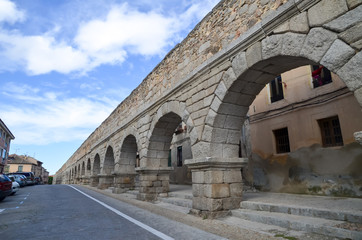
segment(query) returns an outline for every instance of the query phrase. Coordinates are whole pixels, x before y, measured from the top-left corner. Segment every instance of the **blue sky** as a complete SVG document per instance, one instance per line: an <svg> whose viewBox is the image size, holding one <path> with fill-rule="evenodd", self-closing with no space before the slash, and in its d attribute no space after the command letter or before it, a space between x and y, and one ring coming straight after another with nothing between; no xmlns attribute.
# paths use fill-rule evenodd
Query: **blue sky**
<svg viewBox="0 0 362 240"><path fill-rule="evenodd" d="M182 41L198 22L217 4L218 0L134 0L130 1L114 0L0 0L0 117L16 137L11 144L10 153L30 155L43 162L43 165L52 175L61 167L81 144L109 115L122 100L129 95L176 44Z"/></svg>

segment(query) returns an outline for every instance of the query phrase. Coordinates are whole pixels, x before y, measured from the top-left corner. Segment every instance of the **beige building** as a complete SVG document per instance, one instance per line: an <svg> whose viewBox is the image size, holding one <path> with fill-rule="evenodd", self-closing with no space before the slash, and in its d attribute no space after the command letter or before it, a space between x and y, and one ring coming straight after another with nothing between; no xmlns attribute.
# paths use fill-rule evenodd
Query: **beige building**
<svg viewBox="0 0 362 240"><path fill-rule="evenodd" d="M279 192L310 193L333 195L361 196L360 188L362 184L362 146L354 140L353 133L362 128L362 113L359 105L352 93L338 77L324 68L309 65L300 67L284 73L272 81L258 94L248 111L250 128L252 154L248 168L245 172L247 181L259 189Z"/></svg>
<svg viewBox="0 0 362 240"><path fill-rule="evenodd" d="M9 153L10 148L10 144L11 140L15 139L14 135L11 132L2 120L0 118L0 173L3 173L4 169L6 165L7 160Z"/></svg>
<svg viewBox="0 0 362 240"><path fill-rule="evenodd" d="M49 172L42 166L43 162L39 161L32 157L24 155L20 155L12 154L13 155L9 155L9 157L7 165L5 168L5 173L22 172L33 172L35 177L39 178L40 182L45 183L49 182L48 181Z"/></svg>

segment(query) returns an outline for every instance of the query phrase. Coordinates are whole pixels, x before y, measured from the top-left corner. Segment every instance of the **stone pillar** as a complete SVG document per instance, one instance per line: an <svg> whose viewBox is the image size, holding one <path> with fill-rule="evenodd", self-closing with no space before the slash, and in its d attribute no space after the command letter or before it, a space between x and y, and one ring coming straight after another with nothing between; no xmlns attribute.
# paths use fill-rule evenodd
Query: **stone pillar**
<svg viewBox="0 0 362 240"><path fill-rule="evenodd" d="M171 167L165 167L167 168L154 169L136 168L137 173L139 173L139 178L140 184L139 193L137 196L137 200L148 201L156 201L158 196L167 197L169 190L169 175L173 168Z"/></svg>
<svg viewBox="0 0 362 240"><path fill-rule="evenodd" d="M90 177L88 176L83 175L82 178L82 184L85 185L89 185L90 181Z"/></svg>
<svg viewBox="0 0 362 240"><path fill-rule="evenodd" d="M135 178L137 174L135 173L116 173L115 175L114 182L114 186L113 193L115 193L119 194L127 191L131 189L134 189L135 185Z"/></svg>
<svg viewBox="0 0 362 240"><path fill-rule="evenodd" d="M91 187L97 187L99 183L99 176L97 175L95 176L91 176L90 179L90 183Z"/></svg>
<svg viewBox="0 0 362 240"><path fill-rule="evenodd" d="M114 174L98 174L99 179L99 183L97 187L97 188L102 189L106 189L110 187L113 187L114 183Z"/></svg>
<svg viewBox="0 0 362 240"><path fill-rule="evenodd" d="M191 170L192 174L193 208L190 213L204 217L211 218L223 217L230 214L230 210L239 208L242 197L242 181L241 168L247 164L248 160L247 158L231 158L227 159L219 158L203 158L201 159L196 159L186 160L185 163Z"/></svg>

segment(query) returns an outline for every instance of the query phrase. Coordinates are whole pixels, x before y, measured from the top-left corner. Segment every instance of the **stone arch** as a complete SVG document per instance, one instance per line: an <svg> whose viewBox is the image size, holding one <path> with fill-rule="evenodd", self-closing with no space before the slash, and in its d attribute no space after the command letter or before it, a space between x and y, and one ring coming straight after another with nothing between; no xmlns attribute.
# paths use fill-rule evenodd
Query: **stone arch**
<svg viewBox="0 0 362 240"><path fill-rule="evenodd" d="M93 168L91 169L93 169L92 174L94 176L98 176L96 175L100 174L100 157L98 153L97 153L94 158L93 164Z"/></svg>
<svg viewBox="0 0 362 240"><path fill-rule="evenodd" d="M91 169L91 162L90 158L88 158L86 168L86 175L90 175Z"/></svg>
<svg viewBox="0 0 362 240"><path fill-rule="evenodd" d="M338 75L351 91L355 90L362 87L362 83L360 71L362 68L362 52L357 52L346 43L339 39L336 33L321 27L317 27L311 29L307 34L288 32L269 36L238 53L232 58L231 67L224 72L221 80L217 87L211 107L206 118L205 127L202 134L201 144L207 145L201 151L203 156L230 158L238 157L238 142L240 138L240 133L241 127L249 107L255 97L271 79L273 79L281 73L303 65L316 64L322 65ZM358 104L362 105L361 100Z"/></svg>
<svg viewBox="0 0 362 240"><path fill-rule="evenodd" d="M114 171L115 161L114 154L112 146L108 146L106 152L103 164L102 170L102 174L109 175L110 175L115 172Z"/></svg>
<svg viewBox="0 0 362 240"><path fill-rule="evenodd" d="M186 105L177 101L171 101L165 103L160 107L155 115L151 124L150 130L148 134L146 145L147 147L145 156L141 156L141 167L153 168L164 167L168 166L168 153L173 134L178 125L183 121L186 125L188 133L189 131L192 146L198 141L198 133L191 118L189 113L186 108ZM152 158L157 161L150 162Z"/></svg>
<svg viewBox="0 0 362 240"><path fill-rule="evenodd" d="M121 145L119 163L119 167L118 172L121 173L135 173L135 171L137 156L138 149L136 137L134 135L130 134L130 135L126 136Z"/></svg>
<svg viewBox="0 0 362 240"><path fill-rule="evenodd" d="M81 172L81 176L84 176L85 174L85 163L83 160L82 165Z"/></svg>

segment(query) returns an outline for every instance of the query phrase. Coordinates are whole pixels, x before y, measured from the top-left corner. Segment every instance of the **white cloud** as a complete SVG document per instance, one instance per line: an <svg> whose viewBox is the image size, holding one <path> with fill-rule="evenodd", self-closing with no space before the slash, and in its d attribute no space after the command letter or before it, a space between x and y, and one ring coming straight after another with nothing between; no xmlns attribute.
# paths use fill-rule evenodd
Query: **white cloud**
<svg viewBox="0 0 362 240"><path fill-rule="evenodd" d="M138 54L146 56L165 54L166 47L171 47L180 40L179 33L190 28L190 24L198 21L216 4L217 0L195 1L181 14L155 12L155 10L141 11L127 4L115 5L110 9L107 15L83 21L80 26L75 25L74 28L78 28L73 40L69 41L72 37L67 37L68 41L57 39L58 34L61 30L62 23L57 23L55 29L49 29L44 34L31 36L25 35L19 30L0 29L0 71L19 69L24 69L31 75L45 74L54 71L65 74L74 72L85 73L103 64L118 65L123 63L129 54ZM7 11L0 10L0 21L14 22L24 19L24 14L18 10L14 4L7 0L0 0L0 9L2 3Z"/></svg>
<svg viewBox="0 0 362 240"><path fill-rule="evenodd" d="M77 97L67 98L64 93L48 92L42 92L27 85L23 85L16 87L14 83L10 83L6 85L6 91L1 93L12 97L15 100L24 100L19 104L15 105L0 105L1 118L4 120L15 136L15 140L17 144L30 144L43 145L58 142L64 142L76 140L83 140L98 126L104 121L119 103L124 98L131 92L127 89L113 90L106 91L101 95L92 95L87 98L83 97ZM19 91L22 87L25 91Z"/></svg>
<svg viewBox="0 0 362 240"><path fill-rule="evenodd" d="M12 2L8 0L0 0L0 22L7 22L11 24L12 24L18 21L22 21L25 19L25 15L24 12L18 10L15 4Z"/></svg>

